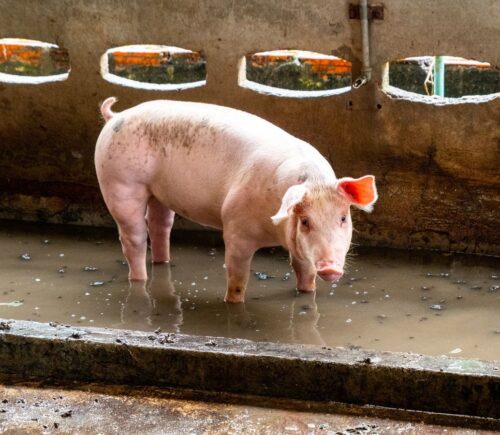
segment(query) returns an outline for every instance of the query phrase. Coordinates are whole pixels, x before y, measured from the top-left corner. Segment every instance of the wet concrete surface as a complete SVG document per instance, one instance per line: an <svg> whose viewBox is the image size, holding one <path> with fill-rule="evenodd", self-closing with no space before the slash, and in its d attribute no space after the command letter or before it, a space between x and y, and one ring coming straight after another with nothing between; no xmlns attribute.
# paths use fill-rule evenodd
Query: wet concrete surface
<svg viewBox="0 0 500 435"><path fill-rule="evenodd" d="M216 391L237 394L311 401L315 403L336 402L447 414L479 417L489 424L500 421L500 368L497 362L403 353L381 352L310 345L269 343L219 337L187 335L157 331L153 333L117 329L78 327L54 323L47 324L30 321L0 320L0 373L28 379L65 382L91 382L162 387L190 388L206 392Z"/></svg>
<svg viewBox="0 0 500 435"><path fill-rule="evenodd" d="M500 361L500 258L442 254L420 251L411 252L377 249L355 249L345 276L334 285L320 281L316 293L296 293L295 278L284 251L277 249L260 251L254 258L246 303L242 305L228 305L223 302L225 287L224 253L219 237L185 232L173 244L173 264L150 267L150 279L146 285L127 283L127 269L115 231L84 228L47 226L2 222L0 229L0 317L87 326L96 326L153 331L159 328L165 332L219 336L283 343L318 344L324 346L410 352Z"/></svg>
<svg viewBox="0 0 500 435"><path fill-rule="evenodd" d="M308 403L296 403L288 409L280 408L281 403L235 403L228 399L226 403L208 401L202 397L195 398L178 393L117 386L113 387L84 384L62 387L49 387L34 383L0 385L0 433L9 434L81 433L90 434L293 434L350 434L354 435L369 434L455 434L468 435L497 433L491 431L450 427L413 421L357 415L360 410L352 409L350 413L321 412L308 409Z"/></svg>

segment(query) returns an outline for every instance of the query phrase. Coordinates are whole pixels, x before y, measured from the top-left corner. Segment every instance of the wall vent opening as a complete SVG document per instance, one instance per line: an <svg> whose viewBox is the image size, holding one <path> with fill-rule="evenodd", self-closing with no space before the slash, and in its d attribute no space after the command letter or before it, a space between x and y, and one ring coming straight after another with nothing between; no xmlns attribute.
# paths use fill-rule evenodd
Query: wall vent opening
<svg viewBox="0 0 500 435"><path fill-rule="evenodd" d="M317 97L322 97L341 94L351 90L351 74L352 64L348 61L335 56L307 51L295 50L276 50L249 54L243 58L240 66L239 79L240 86L265 94L286 97L306 98Z"/></svg>
<svg viewBox="0 0 500 435"><path fill-rule="evenodd" d="M40 84L50 82L67 80L70 70L69 54L67 50L51 43L33 40L14 38L4 38L0 40L0 82L19 84Z"/></svg>
<svg viewBox="0 0 500 435"><path fill-rule="evenodd" d="M386 71L384 90L389 96L434 104L451 104L471 102L475 103L488 101L500 96L500 70L494 67L488 63L451 56L421 56L419 57L411 57L395 61L389 62Z"/></svg>
<svg viewBox="0 0 500 435"><path fill-rule="evenodd" d="M193 51L177 47L160 45L131 45L108 49L101 59L101 73L104 79L112 83L124 86L143 89L167 91L188 89L202 86L206 84L206 61L202 52Z"/></svg>

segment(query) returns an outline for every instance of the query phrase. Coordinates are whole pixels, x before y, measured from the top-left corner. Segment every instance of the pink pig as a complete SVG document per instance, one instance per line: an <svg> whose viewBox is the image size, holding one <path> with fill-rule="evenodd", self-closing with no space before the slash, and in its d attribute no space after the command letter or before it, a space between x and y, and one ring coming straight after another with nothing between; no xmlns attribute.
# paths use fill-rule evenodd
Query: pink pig
<svg viewBox="0 0 500 435"><path fill-rule="evenodd" d="M252 257L259 248L281 245L290 252L291 262L297 278L297 290L314 292L316 275L327 281L337 281L343 274L345 257L350 245L352 232L350 204L370 212L377 198L374 176L368 175L358 179L348 178L337 179L329 163L315 148L259 117L237 110L210 104L161 100L147 102L118 113L111 112L111 107L117 100L112 96L102 103L101 111L106 123L97 141L95 159L97 176L106 205L118 226L123 252L129 263L129 280L147 280L146 257L148 233L150 237L153 263L170 262L170 235L175 213L200 224L223 230L227 276L226 302L244 302Z"/></svg>

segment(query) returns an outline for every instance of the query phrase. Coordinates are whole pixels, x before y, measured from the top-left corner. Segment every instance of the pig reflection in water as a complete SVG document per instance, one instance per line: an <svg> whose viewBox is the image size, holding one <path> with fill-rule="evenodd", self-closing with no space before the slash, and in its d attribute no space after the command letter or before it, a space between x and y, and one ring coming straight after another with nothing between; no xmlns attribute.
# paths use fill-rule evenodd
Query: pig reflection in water
<svg viewBox="0 0 500 435"><path fill-rule="evenodd" d="M315 298L315 292L297 292L294 298L289 310L269 312L267 304L248 302L244 304L227 304L228 320L227 325L229 337L255 339L256 330L262 329L262 335L266 336L266 328L273 341L288 343L326 345L317 327L320 316ZM272 324L268 321L273 318ZM266 310L261 312L263 306Z"/></svg>
<svg viewBox="0 0 500 435"><path fill-rule="evenodd" d="M175 293L175 289L171 275L171 268L169 264L155 265L152 270L151 278L148 282L144 281L131 281L127 296L121 310L121 326L130 329L144 329L149 330L161 327L162 330L170 332L180 332L180 327L183 322L182 304L179 296Z"/></svg>

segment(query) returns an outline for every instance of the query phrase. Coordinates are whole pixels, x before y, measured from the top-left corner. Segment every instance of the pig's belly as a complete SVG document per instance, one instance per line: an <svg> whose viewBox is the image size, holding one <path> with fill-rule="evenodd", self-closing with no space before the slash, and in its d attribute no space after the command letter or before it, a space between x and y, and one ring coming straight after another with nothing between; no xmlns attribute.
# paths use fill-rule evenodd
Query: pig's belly
<svg viewBox="0 0 500 435"><path fill-rule="evenodd" d="M222 200L219 192L215 192L209 187L215 187L208 184L199 184L193 180L190 180L185 177L171 178L173 177L163 177L150 185L150 190L155 197L163 204L167 206L177 214L185 218L202 225L218 229L222 229L222 221L221 216Z"/></svg>

